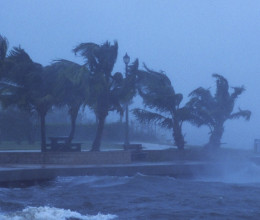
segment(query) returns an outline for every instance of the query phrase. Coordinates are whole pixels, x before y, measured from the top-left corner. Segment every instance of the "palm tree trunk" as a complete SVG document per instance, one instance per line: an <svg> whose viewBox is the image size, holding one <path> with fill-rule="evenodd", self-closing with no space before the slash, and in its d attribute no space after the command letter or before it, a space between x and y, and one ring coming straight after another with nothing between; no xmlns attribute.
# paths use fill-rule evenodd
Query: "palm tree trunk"
<svg viewBox="0 0 260 220"><path fill-rule="evenodd" d="M76 121L79 109L79 107L78 107L74 109L71 109L70 111L71 125L71 129L68 140L68 144L71 144L72 140L74 137L76 126Z"/></svg>
<svg viewBox="0 0 260 220"><path fill-rule="evenodd" d="M126 105L125 114L126 118L124 119L126 119L125 124L125 136L124 145L126 146L130 144L129 141L129 108L127 103Z"/></svg>
<svg viewBox="0 0 260 220"><path fill-rule="evenodd" d="M91 151L100 151L101 140L103 132L105 121L106 116L101 116L99 117L98 118L98 124L95 138L93 142Z"/></svg>
<svg viewBox="0 0 260 220"><path fill-rule="evenodd" d="M46 133L45 118L46 114L45 113L41 113L40 116L41 126L40 124L41 130L41 151L44 152L46 151Z"/></svg>
<svg viewBox="0 0 260 220"><path fill-rule="evenodd" d="M184 148L185 141L184 140L184 135L183 137L181 126L176 119L173 119L173 135L175 143L179 150L183 150Z"/></svg>
<svg viewBox="0 0 260 220"><path fill-rule="evenodd" d="M219 123L221 124L216 125L213 130L210 137L209 141L205 146L205 147L215 149L219 148L221 144L221 140L224 130L223 123Z"/></svg>

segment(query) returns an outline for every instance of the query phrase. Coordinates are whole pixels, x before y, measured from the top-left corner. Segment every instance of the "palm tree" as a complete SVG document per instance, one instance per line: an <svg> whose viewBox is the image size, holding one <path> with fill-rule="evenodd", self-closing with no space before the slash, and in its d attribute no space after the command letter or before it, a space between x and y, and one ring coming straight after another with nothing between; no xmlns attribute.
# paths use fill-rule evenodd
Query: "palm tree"
<svg viewBox="0 0 260 220"><path fill-rule="evenodd" d="M43 67L40 64L33 62L29 55L25 51L19 47L15 47L10 53L10 54L6 59L6 69L7 73L3 79L6 85L2 89L1 96L2 104L6 107L14 105L23 110L27 111L32 112L36 111L40 117L41 125L41 147L42 151L46 151L46 139L45 122L45 118L47 113L53 105L53 90L55 83L52 75L45 71Z"/></svg>
<svg viewBox="0 0 260 220"><path fill-rule="evenodd" d="M190 115L186 107L180 107L180 104L183 98L182 94L176 93L168 77L164 73L160 72L156 72L149 69L145 65L145 71L138 71L139 93L143 99L145 106L155 110L154 112L149 111L144 109L134 109L133 113L137 118L141 122L154 122L160 125L160 126L172 129L174 141L176 146L180 149L184 149L184 143L185 145L184 137L182 133L182 125L184 121L189 120Z"/></svg>
<svg viewBox="0 0 260 220"><path fill-rule="evenodd" d="M213 148L219 148L221 144L221 140L224 130L224 123L228 120L233 119L237 119L241 117L247 120L250 120L251 112L248 110L243 110L239 109L239 111L234 113L233 111L237 98L245 91L244 87L232 87L233 91L231 94L229 91L230 88L227 80L222 76L218 74L211 75L216 79L216 92L214 96L211 93L209 89L205 89L200 87L191 92L189 96L191 97L190 101L187 103L187 107L189 108L194 119L192 123L199 127L206 124L210 130L210 136L209 141L206 145L206 147Z"/></svg>
<svg viewBox="0 0 260 220"><path fill-rule="evenodd" d="M90 73L90 94L89 105L91 109L95 112L97 118L98 124L95 138L92 145L92 151L99 151L100 149L101 139L104 127L106 117L110 111L115 111L122 112L122 108L120 104L122 97L121 91L123 83L123 77L121 73L112 74L113 69L117 58L118 48L118 44L116 40L112 46L108 41L101 45L98 45L94 43L83 43L79 45L73 50L75 54L80 54L85 60L85 66L89 69Z"/></svg>
<svg viewBox="0 0 260 220"><path fill-rule="evenodd" d="M89 92L89 85L88 72L85 67L71 61L65 60L58 60L51 65L45 68L49 72L57 75L56 85L54 89L55 99L55 104L59 107L67 106L71 121L71 128L68 140L69 145L73 138L75 133L76 123L77 116L81 106L85 106L87 104Z"/></svg>

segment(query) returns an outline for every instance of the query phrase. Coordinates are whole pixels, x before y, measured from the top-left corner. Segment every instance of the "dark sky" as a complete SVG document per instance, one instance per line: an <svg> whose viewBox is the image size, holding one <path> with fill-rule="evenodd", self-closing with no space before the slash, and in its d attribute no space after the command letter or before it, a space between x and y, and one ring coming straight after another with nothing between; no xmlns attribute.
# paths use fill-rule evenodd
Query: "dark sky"
<svg viewBox="0 0 260 220"><path fill-rule="evenodd" d="M0 33L8 38L11 46L21 45L31 55L32 59L44 65L49 64L53 59L62 58L73 60L78 62L82 61L79 57L75 57L71 51L78 43L89 42L102 43L107 40L111 41L118 40L119 44L119 55L115 71L123 71L122 57L127 50L132 60L138 58L154 70L163 70L170 78L177 91L183 93L186 101L190 91L200 86L214 89L214 81L211 76L212 72L224 75L229 81L231 86L237 86L244 85L247 90L238 101L236 108L251 109L253 113L250 123L242 120L228 122L223 140L229 146L235 147L252 148L254 138L260 138L260 105L259 101L260 87L260 0L254 0L116 0L8 0L0 0ZM204 143L207 139L207 129L198 129L187 125L184 132L189 143Z"/></svg>

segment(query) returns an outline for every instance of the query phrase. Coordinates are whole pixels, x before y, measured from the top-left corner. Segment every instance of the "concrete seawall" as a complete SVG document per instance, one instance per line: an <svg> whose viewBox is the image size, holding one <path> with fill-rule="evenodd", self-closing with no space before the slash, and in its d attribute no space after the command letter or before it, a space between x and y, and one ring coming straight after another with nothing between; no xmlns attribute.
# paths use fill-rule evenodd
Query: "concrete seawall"
<svg viewBox="0 0 260 220"><path fill-rule="evenodd" d="M105 152L48 152L44 153L38 152L0 152L0 164L58 164L73 165L104 164L126 164L131 163L131 152L127 151L109 151Z"/></svg>
<svg viewBox="0 0 260 220"><path fill-rule="evenodd" d="M105 151L103 152L49 152L45 153L35 152L4 152L0 153L0 179L0 183L20 181L25 181L46 180L54 178L58 176L98 175L123 176L131 176L140 173L147 175L164 175L178 177L186 177L191 176L199 170L205 169L205 162L185 162L182 160L175 160L181 155L176 155L176 151L143 151L139 152L123 151Z"/></svg>
<svg viewBox="0 0 260 220"><path fill-rule="evenodd" d="M93 152L50 152L46 153L34 152L4 152L0 153L0 183L19 181L25 181L46 180L54 178L58 176L100 175L121 176L131 176L140 173L147 175L163 175L177 177L189 177L203 175L220 175L223 170L223 163L227 163L224 167L237 166L237 163L233 163L229 158L237 158L233 161L239 161L240 163L249 156L234 156L221 153L216 157L216 154L199 153L182 152L169 150L154 151L147 151L134 152L128 151L115 151ZM221 158L221 160L211 160L213 158Z"/></svg>
<svg viewBox="0 0 260 220"><path fill-rule="evenodd" d="M71 166L59 165L19 165L4 167L0 168L0 183L12 182L17 181L28 181L45 180L52 179L58 176L83 176L87 175L106 176L132 176L138 173L146 175L154 175L178 177L191 177L198 173L204 172L207 168L208 164L204 162L167 162L163 163L138 163L114 165L75 165Z"/></svg>

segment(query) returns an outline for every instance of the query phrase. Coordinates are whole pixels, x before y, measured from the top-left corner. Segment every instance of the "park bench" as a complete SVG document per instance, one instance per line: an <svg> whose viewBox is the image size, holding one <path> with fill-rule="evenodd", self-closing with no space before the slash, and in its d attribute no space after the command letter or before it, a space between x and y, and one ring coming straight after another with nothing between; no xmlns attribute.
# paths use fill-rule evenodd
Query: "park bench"
<svg viewBox="0 0 260 220"><path fill-rule="evenodd" d="M59 136L57 137L49 137L50 143L46 145L46 151L51 151L58 152L56 151L67 152L72 152L81 151L81 143L68 143L68 137L66 136Z"/></svg>

